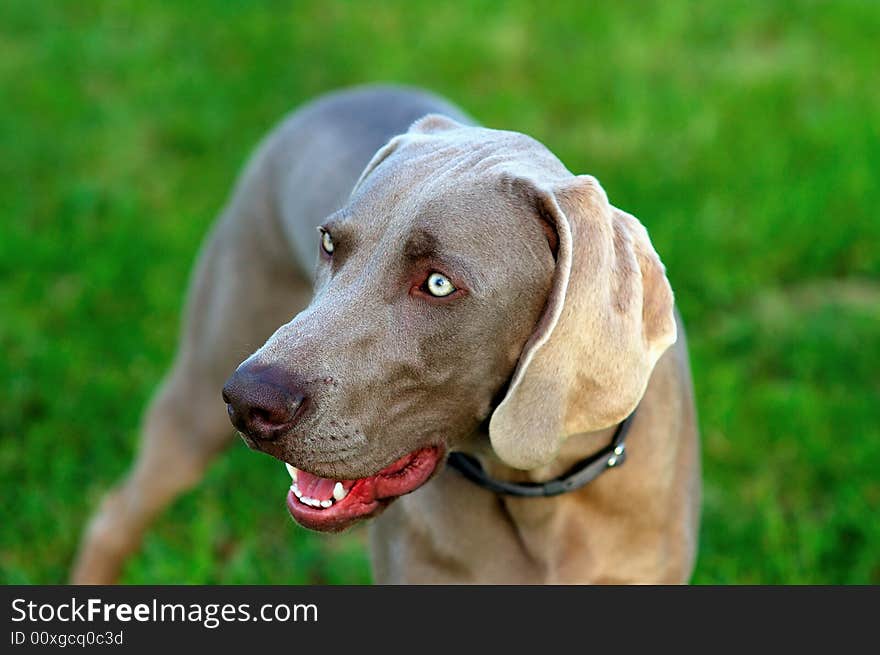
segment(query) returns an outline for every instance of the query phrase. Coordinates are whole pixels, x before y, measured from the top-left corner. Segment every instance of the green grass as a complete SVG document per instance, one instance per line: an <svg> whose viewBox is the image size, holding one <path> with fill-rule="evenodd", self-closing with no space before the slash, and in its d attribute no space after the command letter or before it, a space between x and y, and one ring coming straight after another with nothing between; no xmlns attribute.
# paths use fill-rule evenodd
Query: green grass
<svg viewBox="0 0 880 655"><path fill-rule="evenodd" d="M880 4L869 2L656 2L559 3L97 2L7 0L0 4L0 347L0 470L4 507L0 530L0 583L51 583L64 581L83 523L109 485L125 471L136 447L139 415L173 354L183 290L199 242L253 145L286 111L324 91L365 81L397 81L425 86L451 98L488 126L521 130L543 140L573 170L599 176L613 202L642 218L667 266L689 333L703 442L704 510L696 583L880 583L880 219L880 85L877 77ZM283 507L284 470L236 442L199 487L164 514L124 573L128 583L328 583L369 581L363 530L328 538L293 526Z"/></svg>

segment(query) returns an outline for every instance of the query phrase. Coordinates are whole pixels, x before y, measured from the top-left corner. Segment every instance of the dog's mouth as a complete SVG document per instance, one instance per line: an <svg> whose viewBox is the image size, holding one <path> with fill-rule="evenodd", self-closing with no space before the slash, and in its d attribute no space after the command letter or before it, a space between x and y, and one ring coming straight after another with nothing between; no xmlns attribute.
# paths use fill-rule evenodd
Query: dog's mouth
<svg viewBox="0 0 880 655"><path fill-rule="evenodd" d="M444 449L439 446L431 446L416 450L402 457L372 476L353 480L334 480L317 476L285 463L292 480L286 503L289 511L297 522L307 528L322 531L341 531L358 520L375 516L398 497L411 492L420 487L431 478L443 457Z"/></svg>

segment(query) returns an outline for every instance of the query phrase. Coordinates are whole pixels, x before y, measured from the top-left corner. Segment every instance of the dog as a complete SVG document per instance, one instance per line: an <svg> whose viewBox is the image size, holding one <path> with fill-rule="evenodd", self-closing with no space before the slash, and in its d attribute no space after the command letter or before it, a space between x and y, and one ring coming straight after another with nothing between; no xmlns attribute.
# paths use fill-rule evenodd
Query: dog
<svg viewBox="0 0 880 655"><path fill-rule="evenodd" d="M521 133L481 128L462 110L429 92L404 87L370 86L344 90L317 99L286 118L257 148L200 252L192 279L180 344L173 366L145 415L141 449L131 473L106 499L85 534L71 579L76 583L112 583L153 518L176 496L199 481L206 467L231 439L230 420L249 446L285 462L291 478L287 507L297 523L314 530L337 531L369 518L373 579L379 583L687 583L697 552L701 480L696 410L684 331L664 267L640 221L612 205L595 177L572 174L543 144Z"/></svg>

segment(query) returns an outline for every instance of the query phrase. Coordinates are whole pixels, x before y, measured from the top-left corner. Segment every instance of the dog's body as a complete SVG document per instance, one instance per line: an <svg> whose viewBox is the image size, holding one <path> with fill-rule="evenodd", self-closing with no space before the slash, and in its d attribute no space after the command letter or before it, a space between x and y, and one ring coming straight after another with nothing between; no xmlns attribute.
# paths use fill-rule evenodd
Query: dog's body
<svg viewBox="0 0 880 655"><path fill-rule="evenodd" d="M199 479L206 465L229 440L229 423L219 391L229 371L255 350L224 387L229 414L250 445L298 467L300 484L324 491L326 509L287 499L295 519L313 528L334 530L371 515L371 546L376 582L686 582L695 562L700 485L697 431L686 346L661 264L636 219L611 207L595 179L573 177L539 144L519 135L467 127L468 117L431 94L379 86L330 95L293 114L260 145L202 251L191 286L181 346L174 366L146 416L142 449L132 474L106 501L84 540L73 577L74 582L111 582L158 510ZM503 480L547 480L606 444L618 422L638 404L625 465L598 477L583 489L552 498L508 498L485 491L441 464L452 448L477 455L491 475Z"/></svg>

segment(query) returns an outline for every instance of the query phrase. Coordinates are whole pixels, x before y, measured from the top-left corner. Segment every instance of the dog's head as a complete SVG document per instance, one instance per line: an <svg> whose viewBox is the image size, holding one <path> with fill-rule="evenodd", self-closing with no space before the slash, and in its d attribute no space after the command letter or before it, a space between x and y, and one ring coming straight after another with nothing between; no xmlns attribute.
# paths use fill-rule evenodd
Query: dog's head
<svg viewBox="0 0 880 655"><path fill-rule="evenodd" d="M447 452L488 431L494 453L508 465L526 470L550 462L566 436L609 427L629 414L641 398L656 360L675 339L672 294L663 267L639 221L611 206L595 178L572 175L543 145L521 134L464 126L436 114L422 119L382 148L367 166L345 206L320 226L315 296L308 307L278 331L234 373L223 390L234 422L249 444L288 463L295 480L287 503L294 517L307 527L334 531L381 510L395 498L424 484L438 468Z"/></svg>

